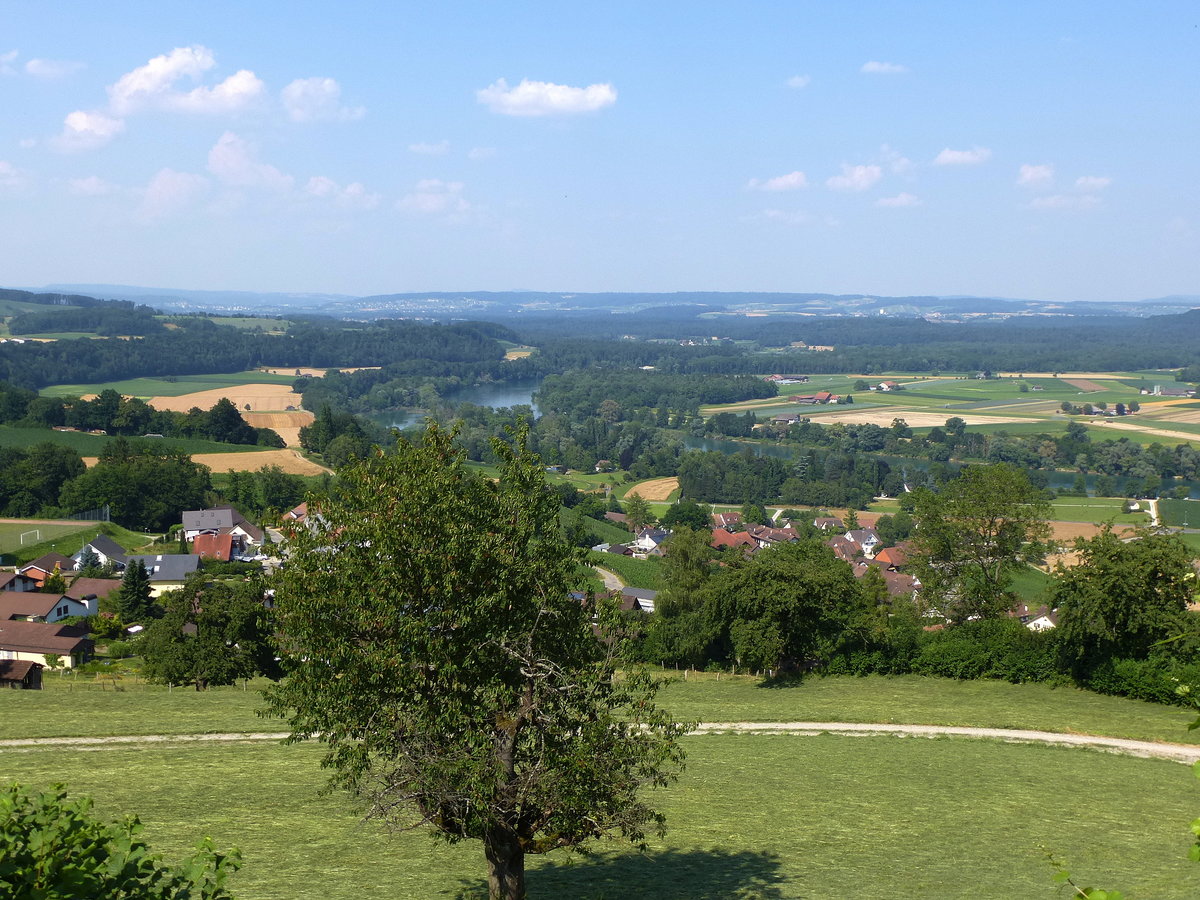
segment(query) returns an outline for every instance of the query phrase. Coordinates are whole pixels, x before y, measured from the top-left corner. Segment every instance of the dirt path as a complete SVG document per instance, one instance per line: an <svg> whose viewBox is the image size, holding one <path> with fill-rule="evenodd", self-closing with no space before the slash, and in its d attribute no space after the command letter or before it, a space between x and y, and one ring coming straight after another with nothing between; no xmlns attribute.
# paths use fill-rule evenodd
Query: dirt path
<svg viewBox="0 0 1200 900"><path fill-rule="evenodd" d="M813 736L825 733L861 736L905 736L938 737L948 736L1089 748L1147 758L1159 758L1190 764L1200 761L1200 745L1184 745L1100 736L1027 730L925 725L820 722L734 722L730 723L702 723L691 733L697 735L728 734ZM0 740L0 749L35 749L43 747L71 747L86 749L118 745L153 745L277 741L287 736L285 732L247 732L202 734L20 739Z"/></svg>
<svg viewBox="0 0 1200 900"><path fill-rule="evenodd" d="M621 578L615 573L599 566L592 566L593 570L599 574L606 590L611 591L619 590L626 585Z"/></svg>

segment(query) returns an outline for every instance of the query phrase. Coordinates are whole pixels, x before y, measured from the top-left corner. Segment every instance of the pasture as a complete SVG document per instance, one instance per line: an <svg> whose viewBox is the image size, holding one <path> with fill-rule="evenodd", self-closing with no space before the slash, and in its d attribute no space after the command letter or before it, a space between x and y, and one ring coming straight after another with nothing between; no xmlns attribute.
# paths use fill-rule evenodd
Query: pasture
<svg viewBox="0 0 1200 900"><path fill-rule="evenodd" d="M146 399L181 395L225 387L235 387L248 384L263 384L292 385L296 378L291 375L278 375L262 371L249 371L237 373L224 373L138 378L92 384L64 384L45 387L39 392L47 396L70 397L94 395L108 389L116 390L123 395Z"/></svg>

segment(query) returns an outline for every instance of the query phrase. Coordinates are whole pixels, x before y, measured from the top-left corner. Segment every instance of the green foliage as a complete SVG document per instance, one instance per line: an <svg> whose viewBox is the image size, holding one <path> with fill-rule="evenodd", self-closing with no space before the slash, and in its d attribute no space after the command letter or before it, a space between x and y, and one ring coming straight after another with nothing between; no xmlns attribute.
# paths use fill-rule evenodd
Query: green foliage
<svg viewBox="0 0 1200 900"><path fill-rule="evenodd" d="M624 502L625 511L630 527L636 532L649 525L653 524L655 519L648 502L635 491L625 495Z"/></svg>
<svg viewBox="0 0 1200 900"><path fill-rule="evenodd" d="M153 616L156 610L151 597L152 590L148 571L141 559L134 561L128 565L122 579L121 587L115 593L115 609L123 623L140 623L147 618Z"/></svg>
<svg viewBox="0 0 1200 900"><path fill-rule="evenodd" d="M272 617L264 605L264 585L260 578L237 582L207 582L208 574L202 572L189 576L183 588L165 593L159 598L164 607L163 617L153 623L139 642L146 677L159 684L193 684L198 692L211 685L223 685L258 674L279 677L271 642Z"/></svg>
<svg viewBox="0 0 1200 900"><path fill-rule="evenodd" d="M277 612L292 674L267 694L271 712L289 717L293 740L318 737L329 746L324 763L335 771L334 782L363 797L370 816L398 825L426 824L446 840L483 839L492 897L524 897L524 857L615 833L641 843L647 830L662 828L662 816L638 796L640 787L667 784L682 763L681 734L686 730L652 703L658 683L636 672L615 680L615 646L598 641L592 633L592 610L568 594L576 581L581 554L564 541L558 520L559 497L544 486L542 464L524 449L524 438L495 448L504 465L495 483L468 471L451 435L430 424L419 446L400 442L394 456L373 457L342 471L338 492L323 501L316 529L295 534L293 556L277 582Z"/></svg>
<svg viewBox="0 0 1200 900"><path fill-rule="evenodd" d="M661 518L661 523L664 527L674 529L680 527L704 530L710 528L710 508L691 500L681 499L670 506Z"/></svg>
<svg viewBox="0 0 1200 900"><path fill-rule="evenodd" d="M1006 464L968 467L937 494L925 488L917 492L914 572L922 582L921 601L954 622L962 622L974 616L993 617L1002 615L1016 603L1011 588L1013 574L1044 555L1050 507L1021 470Z"/></svg>
<svg viewBox="0 0 1200 900"><path fill-rule="evenodd" d="M218 852L207 838L197 848L196 853L177 867L169 867L153 854L141 838L143 827L134 815L110 824L94 818L90 798L69 799L60 784L44 792L30 792L15 783L0 794L0 894L12 900L97 900L101 898L126 898L130 900L233 900L225 885L241 865L239 851Z"/></svg>

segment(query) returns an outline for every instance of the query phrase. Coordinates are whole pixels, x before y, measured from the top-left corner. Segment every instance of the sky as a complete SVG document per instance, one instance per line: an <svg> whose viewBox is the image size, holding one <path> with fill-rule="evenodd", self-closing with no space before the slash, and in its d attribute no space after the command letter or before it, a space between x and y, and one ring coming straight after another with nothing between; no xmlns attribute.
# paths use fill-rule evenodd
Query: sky
<svg viewBox="0 0 1200 900"><path fill-rule="evenodd" d="M765 291L988 296L1056 300L1128 300L1200 292L1200 2L896 2L324 3L0 2L0 284L103 283L198 289L367 294L416 291Z"/></svg>

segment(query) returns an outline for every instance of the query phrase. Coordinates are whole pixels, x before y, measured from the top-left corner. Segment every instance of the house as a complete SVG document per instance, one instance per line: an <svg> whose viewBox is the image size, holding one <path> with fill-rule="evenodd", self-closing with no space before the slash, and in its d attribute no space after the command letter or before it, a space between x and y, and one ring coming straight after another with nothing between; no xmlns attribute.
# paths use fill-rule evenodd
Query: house
<svg viewBox="0 0 1200 900"><path fill-rule="evenodd" d="M832 538L824 543L833 551L836 557L846 562L853 563L862 555L860 545L845 535L840 535Z"/></svg>
<svg viewBox="0 0 1200 900"><path fill-rule="evenodd" d="M229 533L219 534L202 533L198 535L192 543L192 553L202 558L215 559L228 562L231 558L233 553L233 535Z"/></svg>
<svg viewBox="0 0 1200 900"><path fill-rule="evenodd" d="M856 578L864 577L870 569L876 569L882 577L887 590L889 600L913 595L921 588L921 582L913 576L889 570L876 565L875 561L867 562L860 561L853 565L853 573Z"/></svg>
<svg viewBox="0 0 1200 900"><path fill-rule="evenodd" d="M79 616L84 617L96 614L97 609L80 600L64 595L34 592L0 592L0 621L24 621L48 623L57 622L69 616Z"/></svg>
<svg viewBox="0 0 1200 900"><path fill-rule="evenodd" d="M0 591L10 591L14 592L31 591L36 591L38 586L37 580L29 576L16 572L11 573L0 573Z"/></svg>
<svg viewBox="0 0 1200 900"><path fill-rule="evenodd" d="M308 515L307 501L304 501L294 508L283 514L282 518L284 521L291 522L303 523Z"/></svg>
<svg viewBox="0 0 1200 900"><path fill-rule="evenodd" d="M613 464L610 460L605 459L596 461L594 467L594 472L598 474L611 472L615 469Z"/></svg>
<svg viewBox="0 0 1200 900"><path fill-rule="evenodd" d="M1046 631L1056 627L1058 619L1058 610L1043 605L1035 609L1029 607L1022 603L1009 612L1009 615L1019 619L1026 627L1033 631Z"/></svg>
<svg viewBox="0 0 1200 900"><path fill-rule="evenodd" d="M804 421L804 417L797 413L783 413L775 416L770 420L772 424L790 426Z"/></svg>
<svg viewBox="0 0 1200 900"><path fill-rule="evenodd" d="M41 665L47 665L46 656L53 655L60 657L65 668L72 668L90 660L94 644L87 636L87 630L68 625L6 620L0 622L0 660L35 662Z"/></svg>
<svg viewBox="0 0 1200 900"><path fill-rule="evenodd" d="M813 520L813 525L821 531L838 530L844 529L844 522L840 518L834 517L818 517Z"/></svg>
<svg viewBox="0 0 1200 900"><path fill-rule="evenodd" d="M741 526L742 522L742 516L740 512L726 512L724 513L712 513L711 520L715 528L731 531Z"/></svg>
<svg viewBox="0 0 1200 900"><path fill-rule="evenodd" d="M892 547L880 550L874 555L874 559L890 570L897 570L906 565L908 560L906 552L901 547Z"/></svg>
<svg viewBox="0 0 1200 900"><path fill-rule="evenodd" d="M83 557L89 548L98 559L100 566L105 567L111 566L115 570L121 570L125 567L126 551L111 538L103 534L98 534L71 557L73 571L78 571L83 568L82 563Z"/></svg>
<svg viewBox="0 0 1200 900"><path fill-rule="evenodd" d="M790 527L784 528L776 528L752 524L746 526L746 531L757 543L760 548L765 548L782 543L798 540L800 534Z"/></svg>
<svg viewBox="0 0 1200 900"><path fill-rule="evenodd" d="M875 548L879 545L880 540L877 534L871 529L855 529L847 532L844 536L859 545L864 555L869 558L873 557Z"/></svg>
<svg viewBox="0 0 1200 900"><path fill-rule="evenodd" d="M641 531L635 541L631 545L635 555L650 555L661 556L665 555L662 546L671 535L671 531L664 529L652 529L648 528Z"/></svg>
<svg viewBox="0 0 1200 900"><path fill-rule="evenodd" d="M241 552L246 545L261 546L265 537L262 529L246 520L239 511L229 505L209 509L183 512L182 521L185 539L192 542L197 535L204 533L227 533L234 535L234 543Z"/></svg>
<svg viewBox="0 0 1200 900"><path fill-rule="evenodd" d="M18 568L18 573L25 575L34 580L39 589L46 579L57 570L59 573L73 571L74 561L60 553L51 552Z"/></svg>
<svg viewBox="0 0 1200 900"><path fill-rule="evenodd" d="M137 555L128 557L128 563L132 564L136 561L141 561L149 573L152 596L157 596L165 591L182 587L188 575L198 571L200 558L190 554L163 554L159 555Z"/></svg>
<svg viewBox="0 0 1200 900"><path fill-rule="evenodd" d="M620 589L621 611L636 611L644 613L655 613L655 603L658 592L654 590L626 586Z"/></svg>
<svg viewBox="0 0 1200 900"><path fill-rule="evenodd" d="M75 577L67 588L67 595L88 605L93 615L98 609L99 601L106 598L120 588L122 584L121 579Z"/></svg>
<svg viewBox="0 0 1200 900"><path fill-rule="evenodd" d="M33 661L0 660L0 688L27 689L38 690L42 689L42 672L43 666Z"/></svg>
<svg viewBox="0 0 1200 900"><path fill-rule="evenodd" d="M712 534L711 547L720 550L734 548L741 548L751 550L757 550L759 546L758 542L746 531L733 532L723 529L715 529Z"/></svg>
<svg viewBox="0 0 1200 900"><path fill-rule="evenodd" d="M895 391L900 389L900 385L894 381L889 380L880 383L877 388L878 391L885 392Z"/></svg>
<svg viewBox="0 0 1200 900"><path fill-rule="evenodd" d="M1165 387L1161 385L1155 385L1152 395L1167 397L1191 397L1195 395L1195 388L1190 386L1170 387Z"/></svg>

